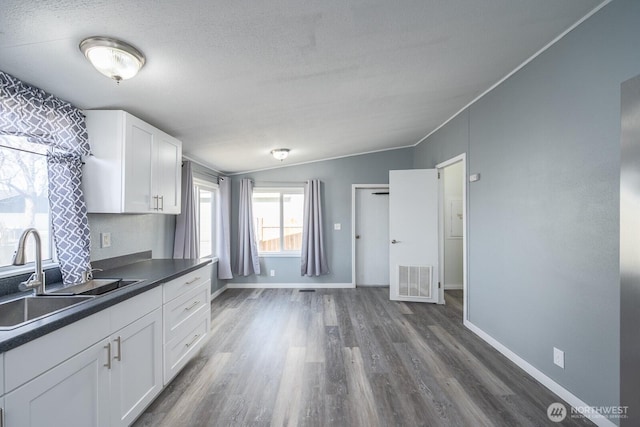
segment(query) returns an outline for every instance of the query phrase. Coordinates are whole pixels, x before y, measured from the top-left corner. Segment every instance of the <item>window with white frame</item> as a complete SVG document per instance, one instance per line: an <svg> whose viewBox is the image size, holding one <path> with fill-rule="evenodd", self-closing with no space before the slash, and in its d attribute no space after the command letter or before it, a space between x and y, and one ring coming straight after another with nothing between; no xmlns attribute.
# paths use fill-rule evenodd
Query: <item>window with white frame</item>
<svg viewBox="0 0 640 427"><path fill-rule="evenodd" d="M196 199L198 228L199 232L199 241L200 257L204 258L209 257L216 257L216 202L218 186L210 182L198 179L194 179L194 187Z"/></svg>
<svg viewBox="0 0 640 427"><path fill-rule="evenodd" d="M253 189L253 218L259 255L286 255L299 256L301 251L303 224L304 200L304 189L300 187L284 188L269 188L259 187Z"/></svg>
<svg viewBox="0 0 640 427"><path fill-rule="evenodd" d="M46 158L46 146L30 143L23 137L0 135L0 271L10 271L14 252L17 248L18 240L23 231L28 228L34 228L38 230L42 241L42 259L46 261L52 261L54 253L48 199L48 180ZM34 262L35 251L33 239L27 239L27 262Z"/></svg>

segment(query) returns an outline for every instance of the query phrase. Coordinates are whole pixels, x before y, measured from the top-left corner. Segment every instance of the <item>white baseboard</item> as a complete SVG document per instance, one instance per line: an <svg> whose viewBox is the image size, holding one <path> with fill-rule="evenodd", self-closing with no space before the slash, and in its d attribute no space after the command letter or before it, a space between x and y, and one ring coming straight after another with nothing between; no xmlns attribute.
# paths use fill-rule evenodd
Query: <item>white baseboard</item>
<svg viewBox="0 0 640 427"><path fill-rule="evenodd" d="M224 285L219 289L215 291L211 294L210 301L212 301L224 292L228 287L228 285Z"/></svg>
<svg viewBox="0 0 640 427"><path fill-rule="evenodd" d="M444 287L445 290L463 290L463 285L461 284L445 284Z"/></svg>
<svg viewBox="0 0 640 427"><path fill-rule="evenodd" d="M225 286L229 289L269 289L274 288L293 289L297 288L310 289L333 289L335 288L340 289L355 288L354 283L229 283Z"/></svg>
<svg viewBox="0 0 640 427"><path fill-rule="evenodd" d="M516 354L478 327L466 319L463 324L473 332L526 372L562 399L575 408L583 408L590 406L539 370ZM594 411L590 411L591 413L585 416L598 426L603 427L618 427L612 421Z"/></svg>

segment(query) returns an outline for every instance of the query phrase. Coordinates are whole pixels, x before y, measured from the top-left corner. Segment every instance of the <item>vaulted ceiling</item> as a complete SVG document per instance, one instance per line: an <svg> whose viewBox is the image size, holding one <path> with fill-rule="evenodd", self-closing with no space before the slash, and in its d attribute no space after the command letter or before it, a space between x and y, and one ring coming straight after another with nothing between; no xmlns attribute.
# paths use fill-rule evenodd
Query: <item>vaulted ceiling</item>
<svg viewBox="0 0 640 427"><path fill-rule="evenodd" d="M229 0L1 0L0 5L0 69L86 109L124 109L183 140L185 155L223 172L238 172L413 145L600 4L603 0L425 0L403 1L371 0L277 0L265 1ZM136 78L117 84L95 71L77 48L83 38L95 35L115 36L132 44L145 53L148 62ZM271 148L290 147L292 155L282 164L269 156Z"/></svg>

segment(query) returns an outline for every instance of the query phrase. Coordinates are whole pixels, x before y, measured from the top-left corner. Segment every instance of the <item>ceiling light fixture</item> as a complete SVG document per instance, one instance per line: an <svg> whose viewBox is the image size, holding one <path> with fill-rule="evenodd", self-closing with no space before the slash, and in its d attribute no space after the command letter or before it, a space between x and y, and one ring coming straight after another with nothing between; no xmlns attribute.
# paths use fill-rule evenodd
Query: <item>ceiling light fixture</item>
<svg viewBox="0 0 640 427"><path fill-rule="evenodd" d="M80 43L79 48L96 69L104 75L114 80L118 83L122 80L130 79L135 76L145 63L145 57L140 51L128 43L108 37L98 36L94 36L85 39Z"/></svg>
<svg viewBox="0 0 640 427"><path fill-rule="evenodd" d="M272 156L276 159L282 161L288 157L290 150L291 149L283 148L279 148L271 151Z"/></svg>

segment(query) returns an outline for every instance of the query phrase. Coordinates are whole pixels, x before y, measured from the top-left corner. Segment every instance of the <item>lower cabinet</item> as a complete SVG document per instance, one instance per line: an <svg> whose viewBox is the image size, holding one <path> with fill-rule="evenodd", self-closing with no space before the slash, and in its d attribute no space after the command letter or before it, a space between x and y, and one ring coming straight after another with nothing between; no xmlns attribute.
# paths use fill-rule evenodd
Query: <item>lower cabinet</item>
<svg viewBox="0 0 640 427"><path fill-rule="evenodd" d="M105 339L83 351L15 390L5 395L5 426L64 426L73 427L108 426L110 421L109 397L110 393L108 348L109 340ZM45 358L46 352L41 355Z"/></svg>
<svg viewBox="0 0 640 427"><path fill-rule="evenodd" d="M162 375L162 309L158 308L140 319L122 329L113 335L110 342L111 358L111 426L126 426L131 424L136 418L153 400L163 388Z"/></svg>
<svg viewBox="0 0 640 427"><path fill-rule="evenodd" d="M6 394L4 408L6 422L2 427L34 427L38 426L55 427L82 427L129 426L161 391L163 386L162 367L162 326L161 289L157 288L126 301L110 308L111 326L116 330L105 338L95 337L98 342L74 355L70 354L65 360L49 369L45 366L37 376ZM46 335L27 344L28 348L17 347L6 366L9 370L20 369L23 364L20 351L36 352L44 359L51 350L51 346L56 344ZM76 330L63 328L55 332L60 343L68 343L78 336ZM145 314L141 317L135 315L135 306ZM89 321L84 329L97 326ZM99 318L106 321L109 316Z"/></svg>
<svg viewBox="0 0 640 427"><path fill-rule="evenodd" d="M0 355L0 427L85 427L128 426L134 421L204 344L210 328L210 307L209 303L211 266L206 266L192 272L48 334ZM2 396L3 385L6 394Z"/></svg>

